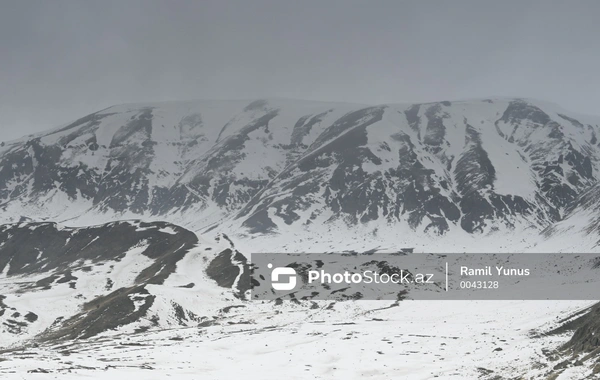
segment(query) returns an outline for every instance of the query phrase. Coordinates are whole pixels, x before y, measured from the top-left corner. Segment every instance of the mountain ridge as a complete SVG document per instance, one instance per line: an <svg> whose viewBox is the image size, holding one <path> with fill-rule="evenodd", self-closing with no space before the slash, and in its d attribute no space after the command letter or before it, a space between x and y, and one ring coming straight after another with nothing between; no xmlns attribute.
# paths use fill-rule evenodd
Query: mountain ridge
<svg viewBox="0 0 600 380"><path fill-rule="evenodd" d="M50 220L85 226L95 219L104 222L119 219L167 220L196 231L233 231L241 236L299 233L310 234L314 224L336 225L357 230L376 222L366 233L388 226L408 226L416 233L439 235L453 234L457 227L472 235L544 229L561 220L580 194L597 182L600 159L598 120L577 118L551 104L520 99L493 99L371 106L280 99L276 100L178 102L118 105L93 113L57 129L0 146L0 203L5 223L44 214Z"/></svg>

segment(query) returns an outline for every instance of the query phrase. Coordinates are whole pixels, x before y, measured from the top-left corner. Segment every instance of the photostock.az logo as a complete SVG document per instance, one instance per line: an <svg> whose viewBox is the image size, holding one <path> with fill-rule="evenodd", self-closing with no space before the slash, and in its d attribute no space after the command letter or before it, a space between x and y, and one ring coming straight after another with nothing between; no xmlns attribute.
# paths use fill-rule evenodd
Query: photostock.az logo
<svg viewBox="0 0 600 380"><path fill-rule="evenodd" d="M293 268L285 267L278 267L273 270L271 276L271 284L274 289L280 291L287 291L292 290L296 287L297 283L297 272ZM268 268L271 269L273 268L273 264L268 263ZM284 280L280 281L280 277L284 277ZM285 277L287 277L287 281L285 281Z"/></svg>

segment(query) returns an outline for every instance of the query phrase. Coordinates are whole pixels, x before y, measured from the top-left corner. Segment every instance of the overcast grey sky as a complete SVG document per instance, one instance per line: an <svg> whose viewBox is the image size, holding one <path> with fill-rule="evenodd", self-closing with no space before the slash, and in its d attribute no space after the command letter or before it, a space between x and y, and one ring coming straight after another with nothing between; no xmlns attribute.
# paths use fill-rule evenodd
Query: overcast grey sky
<svg viewBox="0 0 600 380"><path fill-rule="evenodd" d="M576 112L600 114L600 22L600 1L478 1L442 0L438 1L264 0L217 1L89 0L0 0L0 140L6 140L61 124L114 104L129 102L198 99L241 99L279 97L370 103L413 102L495 96L522 96L552 101Z"/></svg>

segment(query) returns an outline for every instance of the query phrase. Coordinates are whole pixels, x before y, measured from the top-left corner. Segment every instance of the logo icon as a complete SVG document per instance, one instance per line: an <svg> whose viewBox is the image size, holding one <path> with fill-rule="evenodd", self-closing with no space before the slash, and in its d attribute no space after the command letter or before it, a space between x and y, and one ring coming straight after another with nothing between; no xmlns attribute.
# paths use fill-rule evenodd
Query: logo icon
<svg viewBox="0 0 600 380"><path fill-rule="evenodd" d="M278 267L273 270L271 276L271 284L274 290L287 291L291 290L295 288L297 284L297 272L293 268L285 267ZM287 277L287 281L280 281L280 277ZM267 268L272 269L273 265L269 263Z"/></svg>

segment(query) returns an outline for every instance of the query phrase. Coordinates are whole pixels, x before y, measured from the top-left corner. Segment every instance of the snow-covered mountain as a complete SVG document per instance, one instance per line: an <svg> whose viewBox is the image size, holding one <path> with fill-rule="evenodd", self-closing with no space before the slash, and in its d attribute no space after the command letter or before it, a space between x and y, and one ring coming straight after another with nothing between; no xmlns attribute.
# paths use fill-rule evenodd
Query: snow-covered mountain
<svg viewBox="0 0 600 380"><path fill-rule="evenodd" d="M247 255L259 251L340 251L373 252L416 247L416 251L598 251L600 224L600 118L572 114L555 105L528 99L488 99L454 102L376 106L284 100L178 102L113 106L51 131L0 144L0 224L0 253L0 376L10 378L27 371L100 378L113 377L113 371L156 370L156 377L194 378L201 372L212 378L231 378L253 372L281 377L293 366L294 373L323 378L361 376L415 378L449 377L499 379L526 375L530 378L593 378L598 370L598 309L589 302L454 302L451 308L444 302L335 302L331 301L249 302L244 295L249 286Z"/></svg>
<svg viewBox="0 0 600 380"><path fill-rule="evenodd" d="M447 236L486 235L492 232L541 231L562 220L576 204L577 197L596 184L600 167L599 120L571 114L554 105L525 99L487 99L481 100L405 105L370 106L286 100L180 102L115 106L87 116L56 130L1 144L0 151L0 208L3 222L17 222L23 218L87 225L119 219L167 220L197 231L225 231L243 236L308 236L318 234L322 241L334 231L356 230L366 237L401 232L421 236Z"/></svg>

